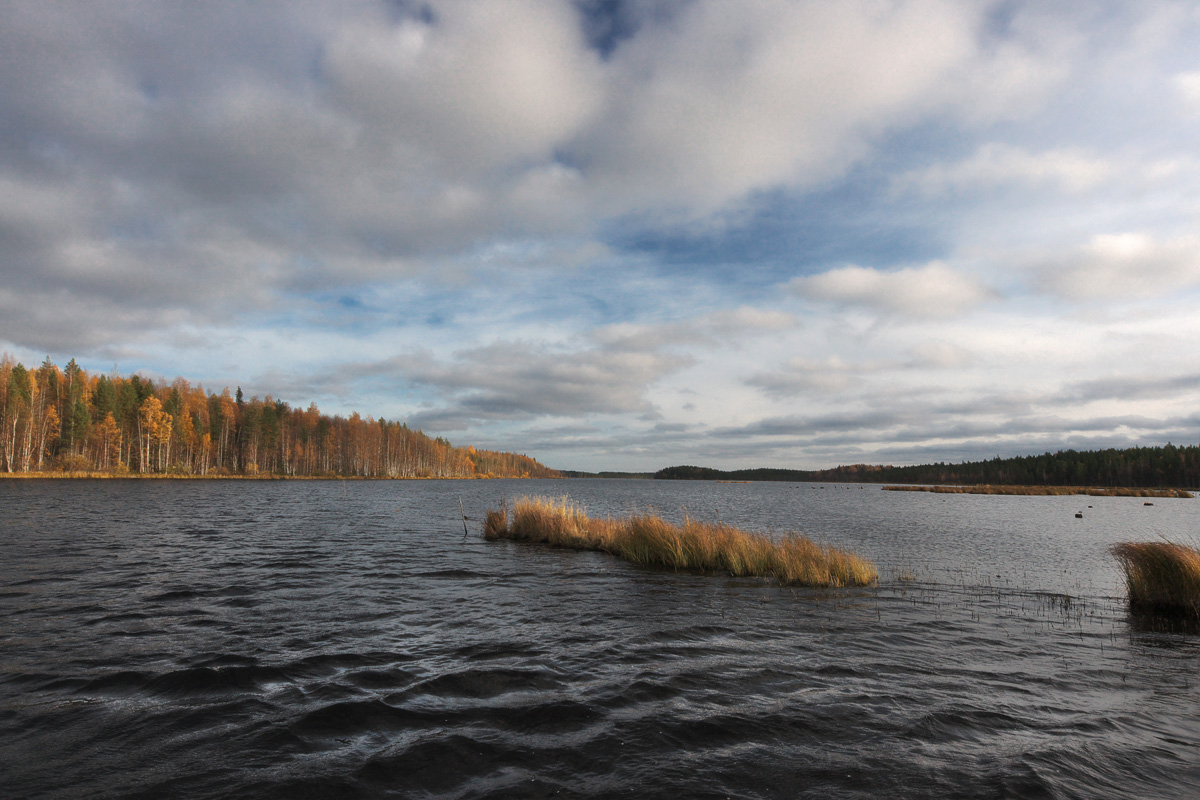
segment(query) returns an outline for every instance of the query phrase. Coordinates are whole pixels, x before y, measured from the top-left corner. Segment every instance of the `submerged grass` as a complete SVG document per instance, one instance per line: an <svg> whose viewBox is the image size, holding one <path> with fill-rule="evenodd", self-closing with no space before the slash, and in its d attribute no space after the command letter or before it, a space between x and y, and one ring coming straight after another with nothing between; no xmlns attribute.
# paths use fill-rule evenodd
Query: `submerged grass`
<svg viewBox="0 0 1200 800"><path fill-rule="evenodd" d="M774 539L766 534L744 531L722 523L699 522L689 518L677 526L652 513L633 514L623 519L591 519L579 506L566 498L523 497L514 504L510 523L507 508L488 511L483 526L484 538L536 542L574 549L603 551L642 565L675 570L727 573L734 576L770 577L783 584L818 587L870 586L878 581L878 570L870 561L850 552L818 543L793 532Z"/></svg>
<svg viewBox="0 0 1200 800"><path fill-rule="evenodd" d="M1124 569L1131 611L1200 621L1200 549L1165 541L1161 542L1130 542L1117 544L1110 550Z"/></svg>
<svg viewBox="0 0 1200 800"><path fill-rule="evenodd" d="M1046 486L1006 485L982 484L965 486L951 485L885 485L881 488L886 491L905 491L939 493L1050 496L1081 495L1098 496L1173 498L1193 498L1192 492L1181 489L1112 487Z"/></svg>

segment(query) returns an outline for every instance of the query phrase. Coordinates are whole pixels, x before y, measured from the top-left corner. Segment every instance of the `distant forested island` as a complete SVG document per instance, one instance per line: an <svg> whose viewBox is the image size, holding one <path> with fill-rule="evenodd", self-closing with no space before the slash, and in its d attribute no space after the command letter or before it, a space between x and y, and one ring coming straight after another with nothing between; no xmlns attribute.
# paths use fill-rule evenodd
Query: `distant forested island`
<svg viewBox="0 0 1200 800"><path fill-rule="evenodd" d="M726 471L696 466L675 466L662 469L654 474L655 479L883 483L958 485L988 484L1042 486L1162 487L1195 488L1200 486L1200 446L1157 446L1089 451L1066 450L1039 455L952 464L942 462L915 466L890 466L857 464L822 470L800 470L765 468Z"/></svg>
<svg viewBox="0 0 1200 800"><path fill-rule="evenodd" d="M522 454L452 446L447 440L410 429L406 424L352 414L348 417L323 415L314 403L302 410L270 396L245 398L241 390L210 393L180 377L169 383L138 376L89 374L72 360L61 370L47 358L37 369L29 369L6 354L0 357L0 471L11 474L28 473L197 476L414 478L559 477L559 473Z"/></svg>

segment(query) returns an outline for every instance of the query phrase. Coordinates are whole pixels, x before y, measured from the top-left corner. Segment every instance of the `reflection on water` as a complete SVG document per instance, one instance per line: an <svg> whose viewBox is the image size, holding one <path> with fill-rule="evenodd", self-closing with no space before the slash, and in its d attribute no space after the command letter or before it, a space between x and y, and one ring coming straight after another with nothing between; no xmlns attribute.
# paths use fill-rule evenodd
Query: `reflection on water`
<svg viewBox="0 0 1200 800"><path fill-rule="evenodd" d="M1187 797L1200 781L1200 635L1128 617L1108 545L1123 538L1192 537L1200 501L1168 500L1149 507L1127 498L1025 498L884 493L872 486L631 482L189 483L0 482L0 761L11 796L650 797ZM781 588L759 580L652 572L600 555L481 540L476 533L485 508L528 491L575 497L597 516L653 507L670 517L689 513L760 530L796 530L859 550L880 562L886 582L877 589L838 592ZM472 519L472 535L463 539L458 497Z"/></svg>

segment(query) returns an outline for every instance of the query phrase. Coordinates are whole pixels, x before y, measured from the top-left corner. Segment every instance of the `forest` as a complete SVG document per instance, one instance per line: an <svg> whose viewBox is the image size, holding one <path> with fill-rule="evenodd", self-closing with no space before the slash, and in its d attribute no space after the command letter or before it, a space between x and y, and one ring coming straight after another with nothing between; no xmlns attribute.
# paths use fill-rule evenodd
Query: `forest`
<svg viewBox="0 0 1200 800"><path fill-rule="evenodd" d="M137 375L89 374L72 359L62 370L47 357L37 369L29 369L6 354L0 355L0 472L31 473L200 476L420 478L558 477L559 473L524 455L454 446L441 437L431 437L402 423L352 414L348 417L323 415L314 403L302 410L270 396L245 398L241 390L210 393L180 377L169 383Z"/></svg>
<svg viewBox="0 0 1200 800"><path fill-rule="evenodd" d="M764 468L727 471L691 466L668 467L654 474L657 479L753 480L975 485L989 484L1043 486L1147 487L1200 488L1200 445L1165 445L1091 451L1066 450L1036 455L953 464L939 463L911 466L849 465L823 470L797 470Z"/></svg>

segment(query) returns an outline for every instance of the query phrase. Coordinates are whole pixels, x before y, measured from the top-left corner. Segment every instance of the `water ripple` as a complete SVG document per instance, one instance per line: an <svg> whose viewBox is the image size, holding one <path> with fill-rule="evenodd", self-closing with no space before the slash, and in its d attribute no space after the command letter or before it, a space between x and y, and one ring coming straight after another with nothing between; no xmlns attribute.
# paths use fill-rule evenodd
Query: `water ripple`
<svg viewBox="0 0 1200 800"><path fill-rule="evenodd" d="M1128 617L1105 550L1142 509L1097 499L1086 529L1061 523L1062 503L969 497L951 504L866 490L837 493L837 503L804 488L582 481L569 484L594 511L720 507L721 519L777 531L796 519L918 577L865 591L788 590L757 580L654 572L600 555L462 539L458 495L474 519L501 497L536 488L527 483L268 484L79 482L0 489L0 504L21 507L0 529L0 754L8 794L23 797L367 797L462 798L519 797L1164 797L1187 796L1200 780L1200 635ZM1155 517L1193 527L1196 513L1182 500ZM38 527L48 508L59 515L52 529Z"/></svg>

